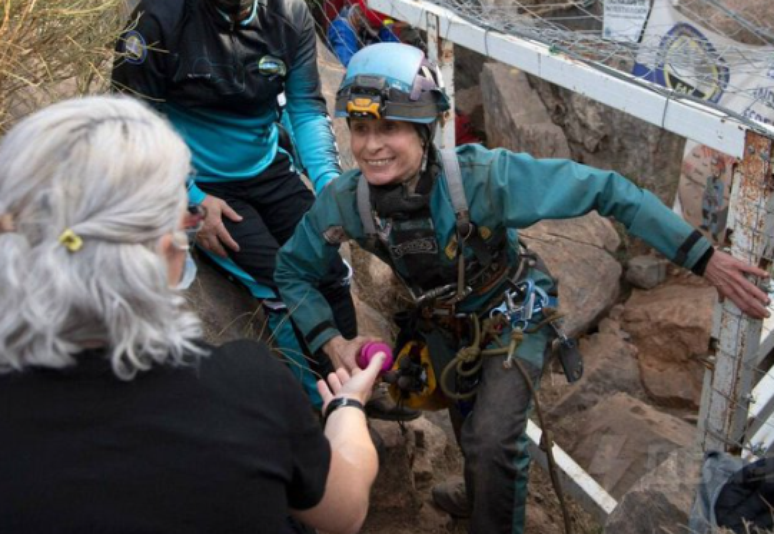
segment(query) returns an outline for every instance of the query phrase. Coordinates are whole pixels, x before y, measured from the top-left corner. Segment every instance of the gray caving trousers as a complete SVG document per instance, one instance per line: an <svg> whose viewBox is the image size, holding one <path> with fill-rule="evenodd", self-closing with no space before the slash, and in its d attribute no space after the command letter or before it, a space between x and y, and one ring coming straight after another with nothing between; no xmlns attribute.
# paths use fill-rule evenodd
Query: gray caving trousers
<svg viewBox="0 0 774 534"><path fill-rule="evenodd" d="M516 365L507 370L502 366L506 356L485 357L481 379L472 411L464 419L456 407L450 409L451 420L459 423L459 442L465 461L465 483L468 498L472 506L472 514L469 524L470 534L522 534L524 530L530 456L527 449L526 423L532 400L529 389ZM529 375L534 387L538 389L544 365L548 361L553 333L549 326L545 326L535 334L527 334L517 350L516 355ZM510 330L503 333L501 340L506 346L510 338ZM494 343L486 348L498 347Z"/></svg>

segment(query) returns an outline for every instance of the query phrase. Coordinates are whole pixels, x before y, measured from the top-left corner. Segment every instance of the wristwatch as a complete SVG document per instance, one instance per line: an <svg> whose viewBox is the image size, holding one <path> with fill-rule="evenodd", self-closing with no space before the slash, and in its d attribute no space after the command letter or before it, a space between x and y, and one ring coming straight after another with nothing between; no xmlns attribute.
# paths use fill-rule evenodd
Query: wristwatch
<svg viewBox="0 0 774 534"><path fill-rule="evenodd" d="M347 397L336 397L329 403L325 410L324 417L324 425L333 412L340 408L345 407L353 407L359 409L365 413L364 405L360 402L354 399Z"/></svg>

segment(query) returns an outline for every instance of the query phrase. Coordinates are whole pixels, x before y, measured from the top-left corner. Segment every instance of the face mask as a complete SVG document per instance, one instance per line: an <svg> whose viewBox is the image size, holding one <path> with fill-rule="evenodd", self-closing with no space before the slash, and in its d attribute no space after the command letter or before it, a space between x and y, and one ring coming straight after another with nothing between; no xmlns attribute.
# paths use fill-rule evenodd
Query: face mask
<svg viewBox="0 0 774 534"><path fill-rule="evenodd" d="M191 252L186 252L186 257L182 275L180 280L174 289L182 291L190 288L196 278L197 272L197 266L190 253Z"/></svg>

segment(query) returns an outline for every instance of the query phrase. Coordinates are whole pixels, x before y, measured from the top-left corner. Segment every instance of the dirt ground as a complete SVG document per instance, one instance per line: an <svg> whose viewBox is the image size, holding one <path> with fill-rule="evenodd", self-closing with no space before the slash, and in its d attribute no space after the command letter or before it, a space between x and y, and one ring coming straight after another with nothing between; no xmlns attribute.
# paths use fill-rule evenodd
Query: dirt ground
<svg viewBox="0 0 774 534"><path fill-rule="evenodd" d="M467 534L467 522L463 520L454 520L432 506L430 492L433 484L455 475L461 476L463 463L446 411L425 414L432 422L444 429L449 443L443 456L435 459L433 466L434 470L432 480L419 483L413 488L401 469L390 469L390 461L400 461L398 451L390 451L382 466L372 494L372 506L362 534ZM530 474L526 534L564 534L562 511L549 477L537 464L533 464ZM569 514L572 520L572 533L577 534L600 534L603 528L576 503L567 497ZM559 396L566 385L550 372L546 372L541 388L541 398L546 405Z"/></svg>

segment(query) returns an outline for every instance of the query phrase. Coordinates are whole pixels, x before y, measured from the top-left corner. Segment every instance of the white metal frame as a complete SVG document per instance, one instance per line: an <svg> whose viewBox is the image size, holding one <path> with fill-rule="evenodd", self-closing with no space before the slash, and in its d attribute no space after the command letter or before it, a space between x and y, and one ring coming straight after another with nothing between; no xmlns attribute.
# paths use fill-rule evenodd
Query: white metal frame
<svg viewBox="0 0 774 534"><path fill-rule="evenodd" d="M552 450L556 464L559 469L559 477L563 488L591 515L601 524L604 524L607 518L617 506L616 500L562 449L554 443ZM548 470L548 461L545 453L540 447L542 436L542 430L532 421L528 419L527 430L527 435L529 439L529 450L531 455L544 470Z"/></svg>
<svg viewBox="0 0 774 534"><path fill-rule="evenodd" d="M441 38L439 17L432 13L427 13L428 53L428 57L439 67L451 109L446 113L434 140L436 145L443 149L450 148L456 146L455 131L455 95L454 72L454 52L453 43Z"/></svg>
<svg viewBox="0 0 774 534"><path fill-rule="evenodd" d="M756 380L756 366L766 356L760 350L772 344L769 335L761 342L763 323L744 314L727 298L716 310L713 327L713 336L716 340L715 353L710 356L710 367L705 377L699 421L699 441L703 450L718 450L740 453L745 449L753 431L748 424L751 409L755 410L752 393ZM771 195L770 174L771 141L749 130L746 134L745 154L735 174L731 196L732 256L757 264L763 256L767 241L764 237L770 222L766 212ZM769 404L768 399L762 399L763 404ZM767 392L764 386L760 393Z"/></svg>

